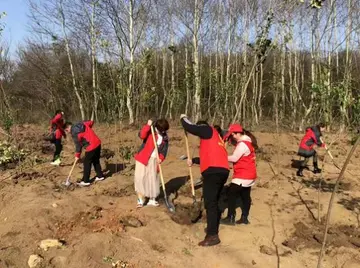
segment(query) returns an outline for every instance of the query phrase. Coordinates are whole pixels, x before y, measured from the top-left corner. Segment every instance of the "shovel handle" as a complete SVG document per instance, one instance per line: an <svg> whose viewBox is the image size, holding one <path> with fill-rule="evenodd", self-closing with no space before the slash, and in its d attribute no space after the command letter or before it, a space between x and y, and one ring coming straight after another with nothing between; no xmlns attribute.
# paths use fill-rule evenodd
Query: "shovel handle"
<svg viewBox="0 0 360 268"><path fill-rule="evenodd" d="M154 148L156 153L157 160L159 161L160 159L159 155L158 148L155 136L155 134L153 126L151 126L151 131L154 144ZM160 176L163 190L165 199L166 201L167 199L166 193L164 180L162 170L160 162L158 165L159 169Z"/></svg>
<svg viewBox="0 0 360 268"><path fill-rule="evenodd" d="M189 173L191 184L192 191L192 195L195 196L194 180L193 179L192 169L190 165L189 167ZM187 133L185 130L185 139L187 155L188 159L191 159L189 147L189 145Z"/></svg>
<svg viewBox="0 0 360 268"><path fill-rule="evenodd" d="M75 159L75 160L69 173L68 178L69 179L73 171L78 160L79 159Z"/></svg>
<svg viewBox="0 0 360 268"><path fill-rule="evenodd" d="M326 143L324 147L331 159L334 160L334 159L330 151L326 145ZM320 141L324 144L324 142L322 138L323 137L320 137Z"/></svg>

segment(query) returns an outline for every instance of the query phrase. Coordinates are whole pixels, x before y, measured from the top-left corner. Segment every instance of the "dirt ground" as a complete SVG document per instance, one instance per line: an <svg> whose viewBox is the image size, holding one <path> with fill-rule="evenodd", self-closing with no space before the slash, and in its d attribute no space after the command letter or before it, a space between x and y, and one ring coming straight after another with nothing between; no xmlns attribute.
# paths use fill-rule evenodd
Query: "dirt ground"
<svg viewBox="0 0 360 268"><path fill-rule="evenodd" d="M15 137L21 147L31 151L31 156L15 168L0 171L0 267L28 267L27 262L31 254L37 254L44 258L40 267L67 268L83 268L112 267L112 263L118 262L118 267L202 267L207 268L224 267L274 267L293 268L316 267L319 252L321 245L325 218L329 200L339 170L331 164L323 149L319 149L321 167L325 168L322 176L306 170L304 179L296 178L294 166L299 159L296 153L301 134L255 132L260 148L257 156L258 180L252 191L253 204L250 214L250 225L220 226L221 245L209 248L198 247L197 243L204 238L205 216L195 224L189 220L192 202L186 162L178 158L186 153L182 130L174 127L169 133L170 145L168 156L163 165L163 171L169 192L177 193L174 202L178 212L171 216L160 197L160 207L136 209L136 198L133 185L134 160L126 158L142 143L137 137L137 130L111 125L96 126L95 130L102 139L104 152L102 159L102 167L107 173L107 179L86 188L72 187L66 188L62 186L72 165L74 148L71 140L65 141L62 166L54 167L50 165L52 150L41 138L43 130L31 124L15 128ZM322 268L360 268L360 218L359 149L355 153L335 200L328 237L328 244ZM350 135L325 134L325 140L336 140L331 149L338 165L342 165L350 148ZM39 248L41 240L50 238L64 241L64 246L46 251ZM82 165L78 163L71 180L81 179ZM197 138L190 136L191 149L197 157ZM196 179L200 177L199 168L194 166L193 171ZM199 201L201 196L201 187L196 192ZM317 191L321 180L321 192ZM242 214L238 208L238 217Z"/></svg>

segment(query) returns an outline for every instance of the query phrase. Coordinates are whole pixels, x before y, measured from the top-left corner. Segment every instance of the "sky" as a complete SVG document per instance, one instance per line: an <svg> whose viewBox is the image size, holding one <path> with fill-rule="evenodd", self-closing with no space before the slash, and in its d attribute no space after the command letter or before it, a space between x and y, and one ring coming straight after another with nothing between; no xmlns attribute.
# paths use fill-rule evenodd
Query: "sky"
<svg viewBox="0 0 360 268"><path fill-rule="evenodd" d="M5 29L3 35L3 40L10 45L10 51L12 55L14 55L18 46L22 43L24 39L28 34L28 29L29 31L28 25L29 21L27 15L28 9L28 5L27 0L0 0L0 12L6 12L7 16L3 20L5 24Z"/></svg>

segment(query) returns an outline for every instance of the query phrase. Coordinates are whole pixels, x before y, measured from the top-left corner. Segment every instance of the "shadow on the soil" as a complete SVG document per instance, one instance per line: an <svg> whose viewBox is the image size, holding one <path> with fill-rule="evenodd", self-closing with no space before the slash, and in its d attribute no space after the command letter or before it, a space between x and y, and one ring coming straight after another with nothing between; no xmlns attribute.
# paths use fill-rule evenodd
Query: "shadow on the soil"
<svg viewBox="0 0 360 268"><path fill-rule="evenodd" d="M189 178L188 176L179 176L181 177L176 177L170 180L166 183L165 184L166 193L169 197L170 194L174 194L176 198L177 197L179 189L185 185ZM164 198L164 193L162 187L160 189L160 193L159 198L162 199Z"/></svg>
<svg viewBox="0 0 360 268"><path fill-rule="evenodd" d="M352 211L355 215L357 219L358 229L360 226L360 197L354 197L350 199L341 198L337 203L343 205L347 210Z"/></svg>
<svg viewBox="0 0 360 268"><path fill-rule="evenodd" d="M303 161L304 160L300 160L292 159L291 162L292 162L291 165L292 168L296 168L296 169L300 168ZM305 169L309 170L309 167L307 166L303 169Z"/></svg>
<svg viewBox="0 0 360 268"><path fill-rule="evenodd" d="M116 174L120 172L126 168L126 165L123 163L118 163L114 164L110 163L106 163L106 165L104 171L105 172L107 172L106 177L110 177L114 174Z"/></svg>
<svg viewBox="0 0 360 268"><path fill-rule="evenodd" d="M301 183L307 187L317 189L319 189L319 185L321 187L321 191L326 192L332 192L335 186L335 183L327 182L324 180L320 180L320 178L316 179L312 179L308 180L304 179L301 180ZM349 183L344 183L340 182L339 186L338 191L339 192L347 191L351 189L351 184ZM321 181L321 186L320 184Z"/></svg>

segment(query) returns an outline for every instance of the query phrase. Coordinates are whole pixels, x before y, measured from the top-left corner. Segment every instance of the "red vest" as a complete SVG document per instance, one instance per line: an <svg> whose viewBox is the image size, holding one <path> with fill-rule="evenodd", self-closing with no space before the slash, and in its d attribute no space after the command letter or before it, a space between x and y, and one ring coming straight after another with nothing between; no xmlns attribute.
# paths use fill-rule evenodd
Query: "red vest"
<svg viewBox="0 0 360 268"><path fill-rule="evenodd" d="M216 129L212 127L213 133L212 137L209 139L200 139L200 171L203 172L210 167L217 167L222 168L229 169L229 165L227 157L227 153L224 142L221 138Z"/></svg>
<svg viewBox="0 0 360 268"><path fill-rule="evenodd" d="M234 174L233 173L233 178L245 179L252 180L256 179L257 175L256 170L256 165L255 161L256 157L255 155L255 151L251 142L247 141L240 141L237 146L241 145L239 143L243 143L249 148L250 152L251 153L247 156L242 156L237 162L233 164Z"/></svg>

